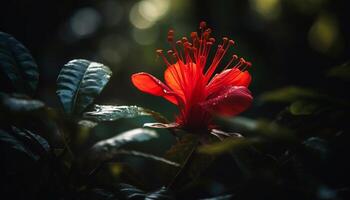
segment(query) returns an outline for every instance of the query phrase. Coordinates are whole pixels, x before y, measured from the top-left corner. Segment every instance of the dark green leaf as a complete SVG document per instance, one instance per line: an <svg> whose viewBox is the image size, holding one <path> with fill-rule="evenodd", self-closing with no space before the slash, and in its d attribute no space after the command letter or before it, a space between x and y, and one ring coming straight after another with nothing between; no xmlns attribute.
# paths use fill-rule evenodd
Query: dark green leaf
<svg viewBox="0 0 350 200"><path fill-rule="evenodd" d="M257 139L240 138L234 137L236 138L229 137L231 138L226 138L225 140L211 144L205 145L203 145L198 148L198 152L201 153L211 155L219 155L225 153L230 153L233 151L243 148L248 147L253 144L260 141Z"/></svg>
<svg viewBox="0 0 350 200"><path fill-rule="evenodd" d="M50 147L46 140L40 136L29 131L29 130L17 128L12 126L10 130L0 130L0 143L1 163L4 164L6 163L6 165L2 165L8 169L7 173L15 173L22 170L25 170L27 166L25 165L33 165L35 161L39 160L39 159L49 151Z"/></svg>
<svg viewBox="0 0 350 200"><path fill-rule="evenodd" d="M309 115L314 113L322 109L321 105L316 102L312 102L304 101L300 100L295 102L290 105L289 109L291 113L291 114L296 115Z"/></svg>
<svg viewBox="0 0 350 200"><path fill-rule="evenodd" d="M304 145L307 149L308 150L315 155L320 158L325 159L328 157L329 157L330 152L330 148L328 143L326 140L316 137L313 137L309 138L303 142Z"/></svg>
<svg viewBox="0 0 350 200"><path fill-rule="evenodd" d="M136 151L122 150L118 150L117 152L116 150L114 155L126 155L139 157L148 159L163 163L169 165L176 167L179 167L180 165L178 163L174 162L171 161L154 155L146 153Z"/></svg>
<svg viewBox="0 0 350 200"><path fill-rule="evenodd" d="M316 97L318 96L317 92L316 92L312 90L299 87L291 86L283 88L282 88L275 90L266 92L262 95L261 95L260 99L265 102L285 102L289 103L299 99L302 98L309 98Z"/></svg>
<svg viewBox="0 0 350 200"><path fill-rule="evenodd" d="M349 81L350 79L350 62L347 62L343 64L332 68L328 71L328 76L339 78L341 78L341 79Z"/></svg>
<svg viewBox="0 0 350 200"><path fill-rule="evenodd" d="M7 91L13 93L11 92L25 93L29 95L33 95L36 90L39 78L38 68L33 58L27 49L19 42L15 38L8 34L0 32L0 68L1 72L5 77L11 84L14 90Z"/></svg>
<svg viewBox="0 0 350 200"><path fill-rule="evenodd" d="M41 109L45 107L44 103L40 101L31 99L27 97L23 96L14 96L4 95L0 95L0 109L2 112L9 113L18 113L29 112Z"/></svg>
<svg viewBox="0 0 350 200"><path fill-rule="evenodd" d="M97 142L92 148L92 155L93 159L100 159L104 160L113 158L119 152L121 147L126 144L134 142L141 142L149 140L158 137L157 133L153 130L141 128L137 128L139 129L135 129L127 131L111 138Z"/></svg>
<svg viewBox="0 0 350 200"><path fill-rule="evenodd" d="M160 114L151 110L136 106L123 106L103 105L95 105L93 111L88 112L84 113L84 117L98 121L113 121L117 120L121 118L132 118L140 116L151 116L157 120L158 121L166 123L167 121L165 117L164 117Z"/></svg>
<svg viewBox="0 0 350 200"><path fill-rule="evenodd" d="M57 94L60 99L64 109L66 113L71 114L79 114L85 110L94 100L97 97L108 82L112 74L111 70L106 66L102 64L81 59L76 59L78 60L73 60L68 63L62 68L57 80Z"/></svg>

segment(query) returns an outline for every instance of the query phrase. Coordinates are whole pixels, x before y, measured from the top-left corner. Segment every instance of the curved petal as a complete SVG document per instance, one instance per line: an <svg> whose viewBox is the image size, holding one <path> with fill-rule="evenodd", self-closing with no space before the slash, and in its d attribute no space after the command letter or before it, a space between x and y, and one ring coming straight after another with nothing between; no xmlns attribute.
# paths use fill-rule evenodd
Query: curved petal
<svg viewBox="0 0 350 200"><path fill-rule="evenodd" d="M196 64L194 63L190 63L185 65L178 62L177 62L166 69L164 73L164 78L167 85L175 92L184 99L184 90L186 86L191 85L189 82L192 81L189 79L194 79L194 78L197 74Z"/></svg>
<svg viewBox="0 0 350 200"><path fill-rule="evenodd" d="M251 76L249 72L245 71L243 72L236 68L231 68L233 69L229 69L225 70L219 74L215 75L208 85L207 90L208 94L216 93L218 91L222 89L222 86L243 86L248 87L250 84L251 80Z"/></svg>
<svg viewBox="0 0 350 200"><path fill-rule="evenodd" d="M177 63L170 66L165 70L164 75L164 79L167 85L176 92L184 94L183 93L181 86L184 81L184 78L182 77L180 65Z"/></svg>
<svg viewBox="0 0 350 200"><path fill-rule="evenodd" d="M233 116L238 114L242 112L248 108L251 105L253 98L250 92L247 87L241 86L231 86L233 87L228 87L221 92L216 96L210 99L205 102L201 103L201 106L206 110L213 113L226 116Z"/></svg>
<svg viewBox="0 0 350 200"><path fill-rule="evenodd" d="M141 73L137 73L132 75L131 78L132 82L136 88L137 88L143 92L157 96L161 96L163 97L172 103L178 105L179 103L179 97L167 86L159 80L150 74L142 72Z"/></svg>

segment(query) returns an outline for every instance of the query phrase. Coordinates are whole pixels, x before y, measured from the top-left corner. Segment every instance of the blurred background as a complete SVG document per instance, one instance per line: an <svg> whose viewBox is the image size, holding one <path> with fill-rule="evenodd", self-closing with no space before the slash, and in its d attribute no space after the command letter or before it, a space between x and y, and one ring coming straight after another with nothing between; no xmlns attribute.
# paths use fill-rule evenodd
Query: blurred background
<svg viewBox="0 0 350 200"><path fill-rule="evenodd" d="M253 79L250 89L256 98L251 108L241 115L249 117L272 119L285 105L266 105L259 100L259 96L265 92L286 86L299 86L309 88L325 88L329 91L347 95L345 84L335 84L332 79L325 78L327 72L330 68L348 62L350 55L350 20L349 3L345 0L231 0L224 1L198 0L62 0L40 0L32 1L10 0L1 2L0 13L0 31L7 32L23 43L30 51L40 67L40 78L39 89L36 96L50 106L59 108L59 101L55 93L56 79L61 67L72 59L81 58L103 63L111 68L113 75L109 83L97 100L99 104L137 105L153 109L172 119L176 112L176 108L165 100L142 93L132 86L130 79L131 74L142 71L150 73L163 80L164 63L156 57L155 49L169 49L166 38L169 28L175 29L175 37L189 36L190 32L197 30L199 22L204 20L213 30L213 34L217 41L225 35L237 42L233 52L252 62L251 72ZM143 122L148 122L151 118L142 118L135 120L120 120L114 123L98 125L93 131L95 141L109 137L119 132L142 126ZM163 142L157 142L147 146L149 152L157 154L168 148L173 140L168 134L163 134Z"/></svg>
<svg viewBox="0 0 350 200"><path fill-rule="evenodd" d="M323 78L324 72L330 67L344 63L350 56L350 29L349 22L350 16L346 0L251 0L213 1L195 0L191 1L181 0L153 0L129 1L116 0L32 1L10 0L0 6L0 30L11 34L20 41L31 51L41 70L38 96L51 106L57 106L58 102L55 93L55 81L61 67L70 60L76 58L83 58L103 63L111 68L114 74L111 81L100 97L99 102L125 104L136 104L152 108L165 113L169 117L173 117L174 107L162 99L140 93L131 85L130 78L131 73L143 71L156 75L161 79L165 66L155 53L156 48L169 49L166 39L167 31L171 28L175 29L177 38L189 35L191 31L197 30L200 21L205 20L212 29L217 40L226 35L236 41L234 52L254 63L251 71L253 78L251 89L256 98L265 91L288 85L313 86L326 83ZM254 107L245 114L253 116L270 115L265 112L260 112L259 102L255 101Z"/></svg>

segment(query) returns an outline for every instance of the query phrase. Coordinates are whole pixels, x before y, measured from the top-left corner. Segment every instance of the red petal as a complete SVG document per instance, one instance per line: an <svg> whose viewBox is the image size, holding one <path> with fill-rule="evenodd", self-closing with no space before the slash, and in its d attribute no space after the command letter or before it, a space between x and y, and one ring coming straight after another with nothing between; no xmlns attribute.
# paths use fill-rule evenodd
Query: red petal
<svg viewBox="0 0 350 200"><path fill-rule="evenodd" d="M247 87L241 86L231 86L233 87L228 87L221 92L216 96L212 98L201 104L202 107L210 112L217 114L228 116L233 116L238 114L242 112L248 108L251 104L253 99L250 92Z"/></svg>
<svg viewBox="0 0 350 200"><path fill-rule="evenodd" d="M251 76L247 70L243 72L236 68L232 68L234 69L227 69L213 77L213 78L210 82L207 87L207 91L209 95L216 92L222 89L222 86L243 86L248 87L251 81Z"/></svg>
<svg viewBox="0 0 350 200"><path fill-rule="evenodd" d="M183 95L182 84L183 82L184 84L184 79L182 76L180 65L177 63L170 66L165 70L164 74L164 78L167 85L177 93Z"/></svg>
<svg viewBox="0 0 350 200"><path fill-rule="evenodd" d="M164 74L164 78L167 85L175 92L184 99L184 87L189 88L187 87L191 84L189 82L197 75L196 64L194 63L186 64L188 65L181 64L177 62L177 63L170 66L165 70Z"/></svg>
<svg viewBox="0 0 350 200"><path fill-rule="evenodd" d="M153 76L147 73L141 72L142 73L137 73L132 75L131 80L135 87L144 92L147 93L157 96L161 96L163 97L172 103L178 105L178 101L179 97L167 86L159 80Z"/></svg>

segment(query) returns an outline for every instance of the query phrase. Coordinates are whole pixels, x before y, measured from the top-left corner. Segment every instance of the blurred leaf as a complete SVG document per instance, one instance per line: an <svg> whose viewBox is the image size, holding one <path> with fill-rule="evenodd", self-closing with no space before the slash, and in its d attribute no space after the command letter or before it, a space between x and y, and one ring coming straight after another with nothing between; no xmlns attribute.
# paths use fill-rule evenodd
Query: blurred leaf
<svg viewBox="0 0 350 200"><path fill-rule="evenodd" d="M226 138L225 140L211 144L205 145L203 145L198 148L198 152L203 154L214 155L219 155L225 153L229 153L238 149L244 148L249 146L257 142L259 142L259 140L255 138L256 139L240 138Z"/></svg>
<svg viewBox="0 0 350 200"><path fill-rule="evenodd" d="M150 128L165 129L169 129L176 128L180 125L176 123L146 123L142 126L145 127Z"/></svg>
<svg viewBox="0 0 350 200"><path fill-rule="evenodd" d="M343 64L332 68L327 72L328 77L329 76L339 78L348 81L350 80L350 62L347 62Z"/></svg>
<svg viewBox="0 0 350 200"><path fill-rule="evenodd" d="M108 82L112 74L111 70L106 66L102 64L81 59L77 59L69 62L62 68L57 80L57 94L60 99L64 109L66 113L71 114L79 114L91 104L94 100L100 93Z"/></svg>
<svg viewBox="0 0 350 200"><path fill-rule="evenodd" d="M93 111L87 112L84 113L84 117L98 121L113 121L117 120L121 118L132 118L140 116L151 116L155 118L158 121L166 123L168 120L159 113L155 112L151 110L136 106L124 106L102 105L95 105Z"/></svg>
<svg viewBox="0 0 350 200"><path fill-rule="evenodd" d="M291 114L296 115L309 115L314 113L320 110L321 109L321 105L315 102L311 102L305 101L300 100L295 102L290 105L289 109L291 113Z"/></svg>
<svg viewBox="0 0 350 200"><path fill-rule="evenodd" d="M0 95L0 110L4 113L18 113L29 112L41 109L45 107L44 103L40 101L28 98L29 97L24 96L12 95L12 96L1 94Z"/></svg>
<svg viewBox="0 0 350 200"><path fill-rule="evenodd" d="M0 32L0 69L4 75L12 84L12 86L15 90L11 92L25 93L29 95L33 95L36 90L39 78L38 67L33 58L27 49L19 42L15 38L8 34Z"/></svg>
<svg viewBox="0 0 350 200"><path fill-rule="evenodd" d="M104 189L100 188L96 188L91 191L85 196L81 199L96 200L115 200L119 199L115 196L115 194Z"/></svg>
<svg viewBox="0 0 350 200"><path fill-rule="evenodd" d="M296 140L295 136L293 133L293 131L283 126L282 126L275 122L272 122L264 120L259 120L258 123L256 132L256 136L261 136L271 140L271 139L275 140L284 141L289 141L291 142Z"/></svg>
<svg viewBox="0 0 350 200"><path fill-rule="evenodd" d="M175 198L171 196L168 190L164 187L160 188L160 189L153 192L147 193L131 185L125 184L120 184L119 186L119 190L121 194L123 199L130 200L175 200Z"/></svg>
<svg viewBox="0 0 350 200"><path fill-rule="evenodd" d="M304 146L312 153L318 157L324 159L326 159L328 156L329 158L330 148L328 143L329 142L325 140L317 137L311 137L309 138L303 142Z"/></svg>
<svg viewBox="0 0 350 200"><path fill-rule="evenodd" d="M78 123L80 126L88 128L93 128L98 125L97 123L89 120L80 120Z"/></svg>
<svg viewBox="0 0 350 200"><path fill-rule="evenodd" d="M319 96L316 92L312 90L299 87L291 86L283 88L282 88L275 90L266 92L262 95L260 97L261 100L265 102L285 102L289 103L299 99L302 98L310 98Z"/></svg>

